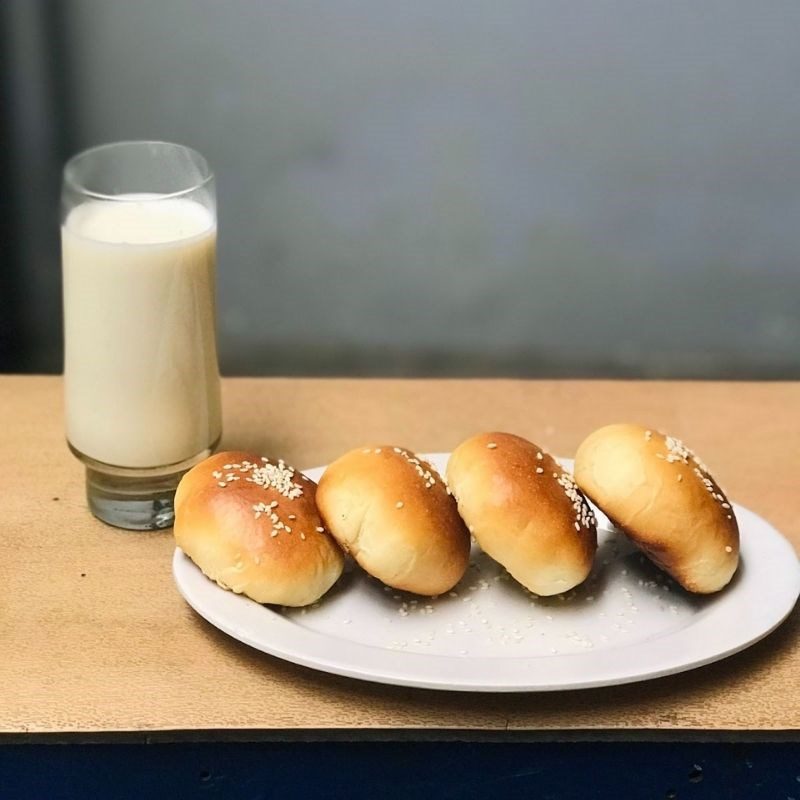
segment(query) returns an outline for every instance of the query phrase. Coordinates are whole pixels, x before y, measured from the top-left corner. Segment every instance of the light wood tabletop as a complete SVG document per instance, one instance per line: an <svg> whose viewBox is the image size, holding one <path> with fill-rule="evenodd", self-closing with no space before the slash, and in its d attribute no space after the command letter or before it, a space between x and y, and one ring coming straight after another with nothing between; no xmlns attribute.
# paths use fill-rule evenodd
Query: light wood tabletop
<svg viewBox="0 0 800 800"><path fill-rule="evenodd" d="M112 529L92 518L85 505L83 467L67 450L63 433L61 378L0 376L0 460L3 470L0 509L0 735L24 739L47 733L95 740L123 733L223 736L241 732L315 733L396 731L548 732L554 736L577 730L617 736L633 731L786 732L800 729L800 645L796 612L775 632L743 653L691 672L633 685L572 692L488 695L441 692L375 685L323 674L269 657L225 636L194 613L181 598L171 578L172 532L134 533ZM323 464L350 448L368 442L397 443L419 451L447 451L468 435L483 430L507 430L526 436L559 455L571 456L580 440L595 427L614 421L639 421L679 436L698 452L733 499L768 519L800 550L800 383L599 382L577 381L227 379L223 381L225 430L222 446L278 455L302 469Z"/></svg>

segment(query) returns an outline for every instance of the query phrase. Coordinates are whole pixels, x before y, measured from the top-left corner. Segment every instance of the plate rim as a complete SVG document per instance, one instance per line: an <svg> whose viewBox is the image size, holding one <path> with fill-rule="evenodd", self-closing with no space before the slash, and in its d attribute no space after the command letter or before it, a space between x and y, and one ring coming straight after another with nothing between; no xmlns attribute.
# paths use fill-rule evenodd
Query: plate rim
<svg viewBox="0 0 800 800"><path fill-rule="evenodd" d="M483 692L538 692L576 690L640 682L695 669L739 653L772 633L790 615L800 594L800 563L792 545L777 529L753 511L734 503L742 541L743 578L698 614L697 622L666 634L627 645L588 652L527 656L460 656L400 651L357 642L300 626L273 609L221 588L205 576L178 546L173 553L172 574L178 590L190 607L210 624L238 641L276 658L322 672L387 685L450 691ZM736 616L737 625L723 637L723 646L712 646L704 633L730 618L726 611L746 600L760 569L772 564L784 571L777 594L770 596L771 603L765 605L761 595L745 617ZM675 644L693 645L698 652L693 656L676 656L683 648ZM422 453L426 460L445 461L450 453ZM326 466L300 470L311 478ZM272 636L266 637L257 629L266 626ZM584 679L579 679L582 667L590 667ZM752 529L760 529L757 548ZM570 466L572 459L559 458L560 463ZM454 677L453 664L458 664L459 677ZM633 666L641 660L646 666Z"/></svg>

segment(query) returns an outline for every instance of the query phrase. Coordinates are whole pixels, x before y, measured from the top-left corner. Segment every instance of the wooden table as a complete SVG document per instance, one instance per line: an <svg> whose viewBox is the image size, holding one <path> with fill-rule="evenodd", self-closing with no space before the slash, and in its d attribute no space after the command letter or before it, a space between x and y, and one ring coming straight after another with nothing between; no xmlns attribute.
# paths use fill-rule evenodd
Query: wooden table
<svg viewBox="0 0 800 800"><path fill-rule="evenodd" d="M171 579L171 532L127 533L105 526L88 514L84 499L83 467L67 452L63 432L60 377L0 377L0 435L2 552L0 569L0 734L6 741L109 740L123 736L154 739L363 738L425 738L513 737L515 731L529 738L557 739L679 736L792 738L800 727L800 648L797 613L765 640L732 658L688 673L629 686L553 694L472 695L379 686L322 674L268 657L226 637L193 613L180 597ZM675 433L698 451L733 498L767 518L800 549L800 383L696 383L573 381L228 379L224 380L225 448L247 448L283 457L300 468L323 464L347 449L368 442L398 443L420 451L446 451L474 432L491 429L514 431L568 457L588 431L609 421L634 420Z"/></svg>

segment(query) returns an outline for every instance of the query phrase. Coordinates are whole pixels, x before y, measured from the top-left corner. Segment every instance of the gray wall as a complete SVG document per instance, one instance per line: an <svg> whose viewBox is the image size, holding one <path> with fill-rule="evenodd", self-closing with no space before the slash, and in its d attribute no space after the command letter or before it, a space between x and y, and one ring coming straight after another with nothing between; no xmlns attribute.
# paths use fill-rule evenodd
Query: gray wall
<svg viewBox="0 0 800 800"><path fill-rule="evenodd" d="M67 0L66 30L76 147L125 138L161 138L189 143L206 154L218 175L221 231L219 273L222 367L229 372L514 372L524 374L764 375L800 377L800 97L800 5L796 2L591 0L576 2L329 0L325 2L249 2L245 0Z"/></svg>

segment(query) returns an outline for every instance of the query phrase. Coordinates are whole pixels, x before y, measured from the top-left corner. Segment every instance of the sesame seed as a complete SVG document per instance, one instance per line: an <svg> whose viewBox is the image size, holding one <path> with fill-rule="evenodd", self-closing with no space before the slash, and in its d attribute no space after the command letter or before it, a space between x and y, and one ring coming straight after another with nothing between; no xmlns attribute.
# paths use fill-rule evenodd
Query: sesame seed
<svg viewBox="0 0 800 800"><path fill-rule="evenodd" d="M497 444L494 442L490 442L486 445L488 449L495 449L497 448Z"/></svg>
<svg viewBox="0 0 800 800"><path fill-rule="evenodd" d="M375 454L380 454L381 452L381 448L376 448L374 451Z"/></svg>
<svg viewBox="0 0 800 800"><path fill-rule="evenodd" d="M677 481L680 482L683 480L683 475L679 473L677 476Z"/></svg>
<svg viewBox="0 0 800 800"><path fill-rule="evenodd" d="M367 454L371 453L371 449L367 448L365 449L364 449L361 451L365 454Z"/></svg>
<svg viewBox="0 0 800 800"><path fill-rule="evenodd" d="M722 508L728 509L731 508L730 504L726 502L724 502L721 504Z"/></svg>
<svg viewBox="0 0 800 800"><path fill-rule="evenodd" d="M300 484L294 482L295 470L287 466L281 458L276 465L272 463L266 457L262 457L263 466L252 468L251 477L247 479L265 489L273 489L287 499L292 500L302 495L303 490ZM273 507L277 506L277 501L273 501Z"/></svg>
<svg viewBox="0 0 800 800"><path fill-rule="evenodd" d="M691 452L680 440L670 436L665 436L665 442L668 452L666 459L669 463L679 462L685 464L689 464L689 459L694 456Z"/></svg>
<svg viewBox="0 0 800 800"><path fill-rule="evenodd" d="M320 526L317 526L315 529L316 531L321 533L324 532L324 528Z"/></svg>
<svg viewBox="0 0 800 800"><path fill-rule="evenodd" d="M543 455L541 452L537 452L536 456L537 460L541 460L543 459Z"/></svg>
<svg viewBox="0 0 800 800"><path fill-rule="evenodd" d="M296 519L296 515L292 514L289 514L288 517L289 520L294 520Z"/></svg>
<svg viewBox="0 0 800 800"><path fill-rule="evenodd" d="M279 531L277 530L272 530L271 534L270 534L272 538L278 536Z"/></svg>
<svg viewBox="0 0 800 800"><path fill-rule="evenodd" d="M292 529L291 527L284 525L284 531L285 529L287 533L291 533Z"/></svg>
<svg viewBox="0 0 800 800"><path fill-rule="evenodd" d="M728 546L725 547L725 551L728 553L731 553L732 551L732 547L728 545Z"/></svg>
<svg viewBox="0 0 800 800"><path fill-rule="evenodd" d="M431 465L421 461L400 448L392 448L412 465L417 473L423 480L427 488L431 488L436 482L436 477L439 477ZM429 466L429 469L424 468Z"/></svg>
<svg viewBox="0 0 800 800"><path fill-rule="evenodd" d="M543 474L544 470L542 467L537 467L535 471L536 471L537 474Z"/></svg>
<svg viewBox="0 0 800 800"><path fill-rule="evenodd" d="M554 472L554 477L557 477L557 481L562 487L567 497L571 502L576 517L575 522L576 530L580 531L581 527L589 528L590 526L595 524L594 516L592 512L578 488L572 477L568 473L564 473L559 477Z"/></svg>
<svg viewBox="0 0 800 800"><path fill-rule="evenodd" d="M227 483L219 481L218 484L219 487L224 488L227 486Z"/></svg>
<svg viewBox="0 0 800 800"><path fill-rule="evenodd" d="M304 532L301 532L300 534L300 538L303 540L307 539L306 538L306 536Z"/></svg>
<svg viewBox="0 0 800 800"><path fill-rule="evenodd" d="M399 509L403 508L404 504L403 501L398 501L396 504L396 508Z"/></svg>

